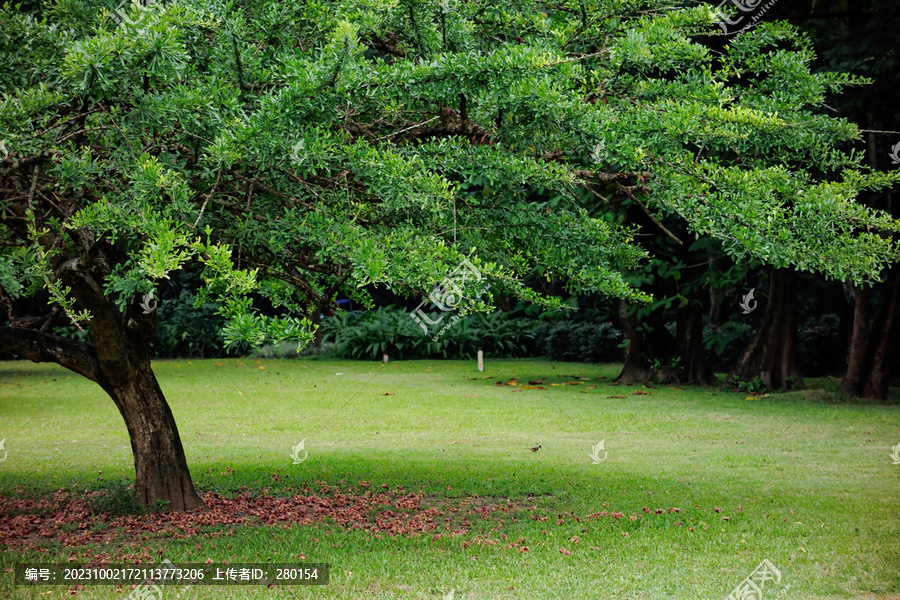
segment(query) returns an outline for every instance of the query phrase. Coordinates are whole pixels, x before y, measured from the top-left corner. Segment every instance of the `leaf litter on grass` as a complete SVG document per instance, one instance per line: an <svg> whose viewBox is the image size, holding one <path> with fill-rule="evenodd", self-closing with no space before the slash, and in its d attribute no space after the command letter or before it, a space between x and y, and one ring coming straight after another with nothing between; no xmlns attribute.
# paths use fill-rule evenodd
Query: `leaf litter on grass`
<svg viewBox="0 0 900 600"><path fill-rule="evenodd" d="M528 552L524 536L512 543L509 535L523 530L515 524L525 522L546 523L543 528L564 527L566 536L600 533L609 528L633 530L655 514L648 507L636 508L626 520L625 512L604 510L610 502L602 502L602 511L581 515L561 513L552 507L540 509L527 497L515 502L509 498L484 498L474 495L464 498L428 497L384 484L385 491L373 491L369 481L361 481L343 491L337 486L318 481L318 492L305 485L293 496L242 493L228 498L210 491L202 495L207 508L185 513L112 514L97 510L107 494L106 490L83 491L60 489L51 496L35 499L0 496L0 544L14 552L34 552L51 556L59 552L59 546L71 548L84 559L100 562L147 562L162 550L150 547L161 540L213 539L235 534L237 528L265 526L282 529L323 524L351 531L365 532L376 538L430 535L432 544L442 539L460 538L463 549L471 545L502 545L506 549ZM709 516L702 514L698 507L670 523L663 518L654 527L696 525ZM683 512L679 507L656 508L655 516ZM607 524L588 528L592 520Z"/></svg>

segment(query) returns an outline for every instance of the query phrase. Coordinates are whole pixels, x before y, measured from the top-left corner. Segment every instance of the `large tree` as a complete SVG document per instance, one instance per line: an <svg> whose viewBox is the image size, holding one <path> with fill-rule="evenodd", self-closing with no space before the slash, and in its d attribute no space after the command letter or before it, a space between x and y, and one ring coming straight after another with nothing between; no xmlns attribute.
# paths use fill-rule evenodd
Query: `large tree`
<svg viewBox="0 0 900 600"><path fill-rule="evenodd" d="M810 75L807 44L786 26L761 27L734 42L724 54L712 52L701 35L717 31L709 6L680 11L648 3L618 0L472 2L376 1L366 3L180 0L127 7L115 14L78 0L42 3L39 13L6 4L0 11L0 52L8 68L1 72L0 135L8 152L0 165L0 288L7 321L0 329L0 352L62 365L98 383L117 404L132 438L138 502L166 501L177 511L199 506L175 422L151 369L147 348L157 323L148 297L171 272L194 264L206 283L200 298L221 300L228 344L311 339L309 322L298 316L327 308L342 289L365 302L364 286L377 282L402 293L423 293L439 283L442 307L477 311L490 305L493 292L559 306L521 283L535 273L564 282L568 293L599 292L635 302L649 299L622 277L646 257L630 228L589 215L584 199L609 182L640 191L648 211L682 218L690 232L719 239L729 256L868 281L898 252L884 232L899 230L896 222L852 202L858 190L889 184L890 177L866 174L855 157L834 150L835 142L856 137L855 126L818 112L823 92L854 81L843 75ZM93 332L91 343L51 334L54 323L71 323ZM46 314L24 314L22 299L45 296L51 303ZM252 303L260 294L284 311L280 317L263 316ZM483 185L476 196L458 191L477 179ZM452 275L463 260L474 277Z"/></svg>

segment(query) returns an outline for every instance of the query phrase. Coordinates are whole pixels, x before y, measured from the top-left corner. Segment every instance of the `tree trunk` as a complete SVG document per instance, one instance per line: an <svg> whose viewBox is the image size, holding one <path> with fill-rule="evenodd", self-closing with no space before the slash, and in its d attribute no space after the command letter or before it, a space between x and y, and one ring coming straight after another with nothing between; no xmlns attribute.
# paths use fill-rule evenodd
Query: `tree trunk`
<svg viewBox="0 0 900 600"><path fill-rule="evenodd" d="M158 503L165 503L165 508L176 511L192 510L205 505L194 488L178 430L173 416L148 361L130 365L130 376L121 379L119 384L107 390L122 415L129 433L135 466L135 495L138 504L152 506Z"/></svg>
<svg viewBox="0 0 900 600"><path fill-rule="evenodd" d="M853 299L854 303L849 350L848 362L841 386L843 393L850 396L859 396L864 375L870 335L869 312L869 306L871 294L871 287L865 286L853 286L854 295Z"/></svg>
<svg viewBox="0 0 900 600"><path fill-rule="evenodd" d="M646 335L639 327L637 316L629 313L627 302L619 300L619 317L622 330L628 342L625 359L622 370L613 383L627 384L651 382L655 379L667 383L679 383L677 373L670 367L654 368L649 359L669 361L674 341L666 328L660 310L652 313L641 322L652 327L652 331Z"/></svg>
<svg viewBox="0 0 900 600"><path fill-rule="evenodd" d="M706 357L703 339L703 323L704 309L702 304L692 297L688 304L677 311L676 355L680 358L680 377L682 381L706 386L716 384L716 378Z"/></svg>
<svg viewBox="0 0 900 600"><path fill-rule="evenodd" d="M120 313L104 298L90 275L85 275L83 281L73 287L73 293L82 305L90 310L92 317L90 325L95 335L96 344L79 342L40 331L16 327L0 327L0 353L12 353L35 362L54 362L95 382L111 396L124 420L130 437L135 467L135 493L138 504L151 506L162 502L167 509L178 511L192 510L205 505L194 488L174 418L154 375L146 349L156 325L155 312L146 315L134 305L127 307L124 314Z"/></svg>
<svg viewBox="0 0 900 600"><path fill-rule="evenodd" d="M890 372L891 355L894 350L898 317L898 310L900 310L900 267L894 266L889 273L887 285L872 323L870 340L865 365L865 375L863 379L859 396L866 398L888 400Z"/></svg>
<svg viewBox="0 0 900 600"><path fill-rule="evenodd" d="M803 387L803 381L798 369L797 346L798 342L796 308L796 274L790 269L772 269L770 280L769 298L762 324L740 357L728 377L729 382L739 379L745 381L751 381L757 378L761 379L768 391L779 389L789 390Z"/></svg>

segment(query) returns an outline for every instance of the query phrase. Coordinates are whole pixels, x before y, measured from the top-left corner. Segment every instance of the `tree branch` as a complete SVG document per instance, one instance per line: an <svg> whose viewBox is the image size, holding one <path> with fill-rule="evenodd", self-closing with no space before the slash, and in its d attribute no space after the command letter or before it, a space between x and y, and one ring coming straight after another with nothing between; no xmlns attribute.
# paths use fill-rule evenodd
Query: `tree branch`
<svg viewBox="0 0 900 600"><path fill-rule="evenodd" d="M97 383L102 383L102 376L95 346L89 343L81 342L40 331L10 327L0 327L0 352L14 354L37 363L44 362L56 363Z"/></svg>

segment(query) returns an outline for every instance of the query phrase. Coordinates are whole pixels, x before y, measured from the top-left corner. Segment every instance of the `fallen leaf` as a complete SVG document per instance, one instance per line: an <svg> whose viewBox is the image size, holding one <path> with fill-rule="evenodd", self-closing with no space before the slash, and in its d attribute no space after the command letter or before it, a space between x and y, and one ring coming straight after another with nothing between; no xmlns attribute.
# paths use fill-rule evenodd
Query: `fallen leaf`
<svg viewBox="0 0 900 600"><path fill-rule="evenodd" d="M651 393L653 392L640 390L636 390L632 392L631 391L631 395L648 395L653 394Z"/></svg>
<svg viewBox="0 0 900 600"><path fill-rule="evenodd" d="M607 398L625 398L625 396L619 395L615 395L611 396L607 396Z"/></svg>
<svg viewBox="0 0 900 600"><path fill-rule="evenodd" d="M394 393L383 393L379 395L386 396L392 396L396 394Z"/></svg>

